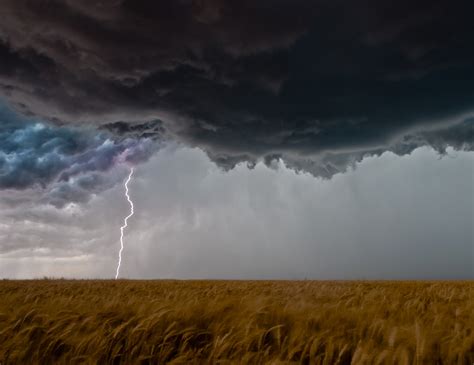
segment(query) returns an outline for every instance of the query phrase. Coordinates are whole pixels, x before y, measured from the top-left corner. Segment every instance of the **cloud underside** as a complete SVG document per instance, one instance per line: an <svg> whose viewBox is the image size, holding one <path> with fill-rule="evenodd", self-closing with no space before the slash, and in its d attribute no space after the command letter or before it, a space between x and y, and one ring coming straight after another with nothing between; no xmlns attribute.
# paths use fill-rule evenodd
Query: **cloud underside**
<svg viewBox="0 0 474 365"><path fill-rule="evenodd" d="M368 0L351 4L341 1L214 1L171 1L120 0L48 1L4 0L1 5L0 42L0 92L18 111L57 123L96 126L120 138L154 138L173 139L202 149L220 166L229 169L241 161L252 165L261 159L270 165L277 159L283 159L288 166L328 178L369 155L379 155L386 151L405 154L427 144L442 152L449 146L466 150L473 150L474 76L474 32L470 18L474 5L468 1L403 1L395 2Z"/></svg>
<svg viewBox="0 0 474 365"><path fill-rule="evenodd" d="M109 133L74 127L59 127L42 123L31 119L20 118L8 108L0 105L0 191L5 190L11 193L2 195L3 201L10 205L22 205L34 200L39 204L51 204L57 207L62 207L71 202L83 203L88 201L92 195L99 193L112 187L117 181L117 177L110 173L114 166L122 164L133 164L146 161L157 147L150 138L139 139L129 138L116 139Z"/></svg>

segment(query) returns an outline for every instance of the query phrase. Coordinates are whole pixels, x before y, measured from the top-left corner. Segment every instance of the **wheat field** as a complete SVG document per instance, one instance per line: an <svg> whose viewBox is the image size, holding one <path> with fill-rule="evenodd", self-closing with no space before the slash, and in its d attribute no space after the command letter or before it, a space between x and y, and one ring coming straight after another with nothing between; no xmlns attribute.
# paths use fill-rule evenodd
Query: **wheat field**
<svg viewBox="0 0 474 365"><path fill-rule="evenodd" d="M0 281L0 364L219 364L463 364L472 365L474 361L474 282L401 282L327 281L84 281L54 280L13 281Z"/></svg>

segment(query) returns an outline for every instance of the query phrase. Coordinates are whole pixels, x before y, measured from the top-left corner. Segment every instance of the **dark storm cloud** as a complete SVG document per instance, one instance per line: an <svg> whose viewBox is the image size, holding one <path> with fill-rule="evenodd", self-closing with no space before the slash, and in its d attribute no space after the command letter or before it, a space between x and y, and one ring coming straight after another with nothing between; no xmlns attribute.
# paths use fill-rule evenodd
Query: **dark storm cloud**
<svg viewBox="0 0 474 365"><path fill-rule="evenodd" d="M120 0L86 1L4 0L0 7L0 91L20 110L61 123L69 122L99 124L121 136L167 136L204 149L221 167L230 168L245 160L251 165L262 159L268 163L282 157L290 167L310 171L315 175L329 177L368 155L378 155L387 150L403 155L422 145L430 145L440 151L448 144L460 149L472 150L472 115L474 107L474 29L471 18L474 8L472 1L382 1L368 0L350 3L343 1L246 1L191 0L171 1Z"/></svg>
<svg viewBox="0 0 474 365"><path fill-rule="evenodd" d="M367 147L358 150L331 152L325 152L308 156L284 154L267 155L264 161L270 167L280 159L284 160L287 166L292 168L297 171L304 171L309 172L315 176L319 176L325 178L329 178L338 173L342 173L346 172L348 168L353 168L367 156L380 156L385 152L389 151L399 155L406 155L411 153L416 149L425 146L430 146L441 155L445 155L448 147L452 147L456 150L473 151L474 133L474 118L466 118L462 117L462 122L455 122L451 124L438 126L433 130L421 130L407 133L397 137L393 141L382 146ZM221 163L229 168L242 160L236 160L234 161L222 161Z"/></svg>
<svg viewBox="0 0 474 365"><path fill-rule="evenodd" d="M149 140L127 138L116 142L105 132L99 133L95 131L70 127L58 127L46 124L30 119L21 119L14 113L5 107L0 106L0 189L9 189L20 190L36 188L42 188L46 190L43 201L60 207L69 202L86 202L92 194L100 192L114 185L114 181L101 174L106 171L111 169L114 165L125 162L133 164L145 161L157 146Z"/></svg>

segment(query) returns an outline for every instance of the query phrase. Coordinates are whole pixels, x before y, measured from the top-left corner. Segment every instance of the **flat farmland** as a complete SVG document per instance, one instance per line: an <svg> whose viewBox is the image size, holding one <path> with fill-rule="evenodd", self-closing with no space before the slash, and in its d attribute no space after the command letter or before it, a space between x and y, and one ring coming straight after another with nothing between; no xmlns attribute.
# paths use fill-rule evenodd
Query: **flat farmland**
<svg viewBox="0 0 474 365"><path fill-rule="evenodd" d="M18 281L2 280L0 284L0 361L2 365L13 364L234 364L474 364L474 282L388 281L216 281L42 280Z"/></svg>

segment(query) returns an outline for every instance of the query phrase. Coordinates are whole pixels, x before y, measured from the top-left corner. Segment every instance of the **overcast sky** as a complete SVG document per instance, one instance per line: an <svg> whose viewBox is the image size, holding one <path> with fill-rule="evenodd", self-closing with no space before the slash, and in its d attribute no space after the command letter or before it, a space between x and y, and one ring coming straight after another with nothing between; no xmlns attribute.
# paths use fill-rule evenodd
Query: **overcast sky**
<svg viewBox="0 0 474 365"><path fill-rule="evenodd" d="M119 228L129 209L122 186L132 166L137 171L129 185L137 209L127 229L121 276L137 278L453 278L473 278L474 28L472 23L473 0L366 0L350 2L339 0L187 0L165 1L131 0L1 0L0 9L0 277L114 277L119 245Z"/></svg>
<svg viewBox="0 0 474 365"><path fill-rule="evenodd" d="M418 278L445 279L474 278L473 230L474 214L474 153L449 151L442 159L430 148L419 148L410 155L400 157L388 152L379 157L367 158L353 170L326 180L304 173L297 174L281 163L273 169L260 163L252 171L242 164L229 172L221 171L201 150L172 146L167 146L138 168L129 188L137 212L130 220L125 239L121 276L132 278L176 278L395 279ZM117 185L82 204L73 203L59 209L51 205L37 205L27 202L14 208L4 203L9 194L2 193L0 203L0 277L25 278L48 276L61 277L114 277L119 246L119 228L129 208L123 194L123 186ZM127 166L119 166L109 173L124 179L128 173Z"/></svg>

